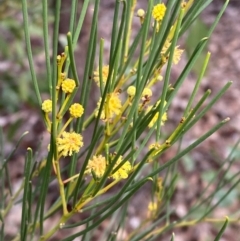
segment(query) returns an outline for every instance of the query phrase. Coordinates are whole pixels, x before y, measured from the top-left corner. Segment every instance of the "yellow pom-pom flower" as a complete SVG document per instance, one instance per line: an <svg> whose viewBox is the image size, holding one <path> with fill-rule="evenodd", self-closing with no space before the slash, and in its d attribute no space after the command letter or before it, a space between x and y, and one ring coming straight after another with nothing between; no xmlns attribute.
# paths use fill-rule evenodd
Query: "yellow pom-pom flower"
<svg viewBox="0 0 240 241"><path fill-rule="evenodd" d="M109 65L105 65L107 66L103 66L102 69L102 78L103 84L107 84L106 83L108 77L109 69ZM94 70L94 76L93 78L97 85L100 86L100 79L99 66L96 70L95 72Z"/></svg>
<svg viewBox="0 0 240 241"><path fill-rule="evenodd" d="M157 79L158 81L162 81L163 80L163 76L159 75L158 75Z"/></svg>
<svg viewBox="0 0 240 241"><path fill-rule="evenodd" d="M57 142L58 152L64 156L72 156L73 152L78 153L83 145L82 137L80 134L73 132L63 132L61 136L57 138Z"/></svg>
<svg viewBox="0 0 240 241"><path fill-rule="evenodd" d="M137 17L143 18L145 15L145 11L142 9L138 9L137 13Z"/></svg>
<svg viewBox="0 0 240 241"><path fill-rule="evenodd" d="M52 100L48 100L50 99L46 100L42 103L42 110L46 113L52 112Z"/></svg>
<svg viewBox="0 0 240 241"><path fill-rule="evenodd" d="M136 92L136 87L134 86L129 86L127 90L127 94L132 97L135 96Z"/></svg>
<svg viewBox="0 0 240 241"><path fill-rule="evenodd" d="M73 118L77 118L81 117L84 112L84 109L81 104L75 103L76 104L72 104L70 108L69 107L70 114Z"/></svg>
<svg viewBox="0 0 240 241"><path fill-rule="evenodd" d="M92 159L89 160L87 168L85 173L86 173L90 174L88 173L95 172L93 173L97 176L95 177L101 178L103 175L106 169L106 158L101 155L95 156L95 154L92 158Z"/></svg>
<svg viewBox="0 0 240 241"><path fill-rule="evenodd" d="M142 91L142 96L145 97L146 96L151 97L152 95L152 90L149 88L144 88L143 93Z"/></svg>
<svg viewBox="0 0 240 241"><path fill-rule="evenodd" d="M116 172L111 175L112 178L116 180L123 179L124 179L128 178L128 174L132 167L131 166L130 162L128 161L126 161ZM114 167L115 169L122 161L122 156L120 156L117 161Z"/></svg>
<svg viewBox="0 0 240 241"><path fill-rule="evenodd" d="M140 23L143 24L145 15L145 11L143 9L139 9L137 12L137 17L141 18L140 19Z"/></svg>
<svg viewBox="0 0 240 241"><path fill-rule="evenodd" d="M162 4L158 4L154 6L152 13L153 18L157 21L162 21L162 20L164 17L166 11L166 7L165 4L161 3Z"/></svg>
<svg viewBox="0 0 240 241"><path fill-rule="evenodd" d="M120 113L121 107L122 109L121 101L119 97L119 94L117 93L113 93L111 94L110 95L110 99L109 97L108 105L106 104L105 108L109 110L109 114L110 116L108 117L112 118L114 115L119 115Z"/></svg>
<svg viewBox="0 0 240 241"><path fill-rule="evenodd" d="M63 93L64 92L67 94L72 93L76 86L76 84L74 80L73 79L69 79L69 78L63 81L61 86L62 86Z"/></svg>
<svg viewBox="0 0 240 241"><path fill-rule="evenodd" d="M112 118L115 116L113 115L119 115L122 107L120 98L119 97L119 93L114 93L116 92L109 94L109 96L107 97L100 117L102 120ZM97 117L101 103L101 99L102 101L101 97L99 101L97 104L97 109L95 112L95 116Z"/></svg>
<svg viewBox="0 0 240 241"><path fill-rule="evenodd" d="M157 121L159 116L159 112L157 112L153 117L149 124L148 125L149 128L153 127L153 126L156 122ZM167 113L165 113L167 112L163 113L161 121L161 125L162 127L167 119ZM155 107L152 106L150 106L148 107L146 112L148 113L149 112ZM157 106L159 105L160 101L158 101L156 105ZM167 103L165 100L164 107ZM157 128L157 126L154 127Z"/></svg>

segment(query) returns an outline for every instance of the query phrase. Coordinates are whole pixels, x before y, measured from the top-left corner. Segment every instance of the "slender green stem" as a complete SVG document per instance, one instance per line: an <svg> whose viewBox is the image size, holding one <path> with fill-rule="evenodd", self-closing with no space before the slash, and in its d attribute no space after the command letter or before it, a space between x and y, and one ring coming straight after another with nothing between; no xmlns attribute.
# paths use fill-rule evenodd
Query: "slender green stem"
<svg viewBox="0 0 240 241"><path fill-rule="evenodd" d="M59 38L59 30L60 14L61 4L61 0L56 0L55 3L54 10L55 8L54 19L54 26L52 51L53 64L52 65L52 85L54 89L56 86L57 85L53 83L56 81L57 75L57 62L55 61L57 57L58 40ZM52 94L52 89L51 91L51 96Z"/></svg>
<svg viewBox="0 0 240 241"><path fill-rule="evenodd" d="M183 17L184 13L184 8L182 8L179 15L177 23L176 28L171 46L170 54L167 66L164 83L163 89L161 95L161 101L159 107L159 114L158 118L156 136L156 140L157 142L160 140L161 132L161 122L164 111L165 102L168 88L169 86L169 82L170 78L171 70L173 59L175 48L178 38L179 32Z"/></svg>
<svg viewBox="0 0 240 241"><path fill-rule="evenodd" d="M77 2L79 1L75 0L72 0L71 5L70 21L69 28L69 29L72 34L75 30L75 26L74 26L75 24L77 12L77 5L78 7Z"/></svg>
<svg viewBox="0 0 240 241"><path fill-rule="evenodd" d="M29 222L30 217L28 215L28 210L32 208L28 204L28 200L30 188L29 190L30 177L31 173L32 154L32 151L29 147L28 150L25 163L24 172L24 190L22 204L22 210L21 223L20 234L21 240L26 240L27 238L27 234Z"/></svg>
<svg viewBox="0 0 240 241"><path fill-rule="evenodd" d="M222 235L227 227L227 226L229 222L229 218L227 217L226 216L225 222L218 234L214 240L215 241L219 241Z"/></svg>
<svg viewBox="0 0 240 241"><path fill-rule="evenodd" d="M103 57L104 43L104 39L101 39L100 42L99 60L99 80L100 88L101 96L103 95L104 87L103 76L102 70L103 66Z"/></svg>
<svg viewBox="0 0 240 241"><path fill-rule="evenodd" d="M51 93L52 87L52 81L51 70L50 61L49 44L49 40L48 35L49 37L48 28L48 1L46 0L42 0L42 8L43 26L43 32L44 42L45 58L47 73L47 77L49 89L49 93Z"/></svg>
<svg viewBox="0 0 240 241"><path fill-rule="evenodd" d="M75 62L72 41L72 36L70 32L67 34L68 46L69 50L70 64L73 75L76 85L77 88L79 85L79 81L76 67L76 63Z"/></svg>
<svg viewBox="0 0 240 241"><path fill-rule="evenodd" d="M55 160L57 161L53 161L55 162L56 170L57 178L59 186L60 192L62 203L63 211L63 215L66 216L68 214L66 200L65 195L64 186L61 176L61 171L60 169L59 160Z"/></svg>
<svg viewBox="0 0 240 241"><path fill-rule="evenodd" d="M89 116L88 117L84 122L83 125L83 130L82 128L83 132L91 123L94 119L95 118L95 114L93 110L93 113Z"/></svg>
<svg viewBox="0 0 240 241"><path fill-rule="evenodd" d="M27 54L29 63L32 80L34 87L35 92L37 99L37 100L39 107L41 107L42 101L40 94L39 88L35 70L34 68L33 57L31 46L29 29L28 12L27 13L28 8L27 4L27 0L22 0L22 5L23 21L26 45Z"/></svg>
<svg viewBox="0 0 240 241"><path fill-rule="evenodd" d="M192 105L194 99L198 90L202 79L205 73L206 69L207 68L210 57L211 54L208 52L204 62L204 64L200 74L198 78L195 87L194 85L194 89L190 97L186 108L184 112L184 116L188 115L189 112Z"/></svg>

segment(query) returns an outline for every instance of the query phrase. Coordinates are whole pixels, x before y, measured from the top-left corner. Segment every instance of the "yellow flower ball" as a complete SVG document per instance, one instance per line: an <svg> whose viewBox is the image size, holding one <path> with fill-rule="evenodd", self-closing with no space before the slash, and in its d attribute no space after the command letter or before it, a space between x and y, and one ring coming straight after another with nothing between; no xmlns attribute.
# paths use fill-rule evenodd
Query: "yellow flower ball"
<svg viewBox="0 0 240 241"><path fill-rule="evenodd" d="M82 137L80 134L73 132L63 132L60 137L57 138L57 144L58 152L64 156L72 156L73 152L78 153L83 145Z"/></svg>
<svg viewBox="0 0 240 241"><path fill-rule="evenodd" d="M144 88L143 93L142 91L142 96L146 96L151 97L152 96L152 92L150 88Z"/></svg>
<svg viewBox="0 0 240 241"><path fill-rule="evenodd" d="M76 84L74 80L73 79L69 79L69 78L63 81L61 87L62 85L62 88L63 92L68 93L66 94L72 93L76 86Z"/></svg>
<svg viewBox="0 0 240 241"><path fill-rule="evenodd" d="M129 86L127 90L127 94L132 97L135 96L136 91L136 87L134 86Z"/></svg>
<svg viewBox="0 0 240 241"><path fill-rule="evenodd" d="M111 95L110 93L109 103L108 101L108 106L104 107L107 108L109 110L110 114L110 118L112 118L114 114L119 115L120 113L121 107L122 109L121 101L119 97L118 93L112 93Z"/></svg>
<svg viewBox="0 0 240 241"><path fill-rule="evenodd" d="M73 118L77 118L81 117L84 112L84 109L81 104L75 103L76 104L72 104L70 108L69 107L70 114Z"/></svg>
<svg viewBox="0 0 240 241"><path fill-rule="evenodd" d="M154 6L152 13L153 18L157 21L162 21L162 20L164 17L166 11L166 7L165 4L161 3L162 4L158 4Z"/></svg>
<svg viewBox="0 0 240 241"><path fill-rule="evenodd" d="M92 158L92 159L89 160L88 165L86 171L86 173L90 173L89 174L93 171L98 178L102 177L106 169L106 161L105 157L104 157L101 155L95 156L95 154Z"/></svg>
<svg viewBox="0 0 240 241"><path fill-rule="evenodd" d="M145 11L142 9L138 9L137 14L138 17L143 18L145 15Z"/></svg>
<svg viewBox="0 0 240 241"><path fill-rule="evenodd" d="M46 113L52 112L52 100L45 100L42 104L42 110Z"/></svg>
<svg viewBox="0 0 240 241"><path fill-rule="evenodd" d="M130 162L128 161L126 161L118 170L111 175L112 178L116 180L123 179L124 179L128 178L128 174L132 168ZM114 167L115 168L123 161L123 157L121 156L120 156L117 161Z"/></svg>
<svg viewBox="0 0 240 241"><path fill-rule="evenodd" d="M114 117L114 115L119 115L121 112L122 104L121 106L121 101L119 97L119 94L114 92L115 93L110 93L106 100L104 104L103 110L102 110L100 118L103 120L105 119L109 119ZM102 99L100 97L100 99L97 104L97 108L95 112L95 115L97 118L99 111Z"/></svg>

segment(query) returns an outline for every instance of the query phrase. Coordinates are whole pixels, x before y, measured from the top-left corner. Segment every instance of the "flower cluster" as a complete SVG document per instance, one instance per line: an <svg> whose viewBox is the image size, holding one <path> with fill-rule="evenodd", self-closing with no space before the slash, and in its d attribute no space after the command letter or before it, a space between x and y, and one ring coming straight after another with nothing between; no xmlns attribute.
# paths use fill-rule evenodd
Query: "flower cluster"
<svg viewBox="0 0 240 241"><path fill-rule="evenodd" d="M70 105L71 100L70 96L74 91L76 87L76 81L70 78L66 78L67 74L62 71L64 63L67 57L66 53L61 53L63 54L57 56L57 60L58 74L57 79L58 77L56 88L55 87L56 93L55 92L56 104L55 106L56 110L56 116L52 118L58 123L55 123L56 133L57 134L56 143L58 155L58 160L54 161L58 162L60 157L64 155L64 157L73 155L73 153L78 153L83 145L83 138L81 134L76 133L72 131L68 133L66 130L68 126L74 118L79 118L84 114L84 109L82 105L78 103L72 104L69 109L70 117L68 121L63 125L60 123L64 114L65 114L67 110L66 107ZM53 106L52 100L45 100L42 104L42 110L45 112L45 116L48 130L50 133L52 126L52 122L49 118L48 113L52 112ZM61 102L59 104L59 94L62 94L61 98ZM53 167L56 173L56 165L53 163ZM48 148L50 150L50 144ZM63 93L67 95L63 95ZM57 128L62 127L63 128Z"/></svg>
<svg viewBox="0 0 240 241"><path fill-rule="evenodd" d="M89 160L87 168L85 173L89 173L87 174L93 173L97 178L101 178L104 174L106 170L107 166L107 163L106 158L101 155L96 155L98 156L93 156L92 159ZM131 165L129 161L126 161L118 170L109 176L111 178L116 179L114 180L124 179L128 178L128 174L131 170L132 169ZM113 169L115 168L123 161L122 156L120 156L115 164Z"/></svg>

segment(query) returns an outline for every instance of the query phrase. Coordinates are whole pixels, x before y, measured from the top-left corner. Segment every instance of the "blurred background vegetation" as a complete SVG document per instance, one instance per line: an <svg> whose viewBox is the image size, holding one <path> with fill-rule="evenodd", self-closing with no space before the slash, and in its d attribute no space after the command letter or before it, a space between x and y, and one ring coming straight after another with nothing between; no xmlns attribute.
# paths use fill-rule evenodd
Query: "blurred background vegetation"
<svg viewBox="0 0 240 241"><path fill-rule="evenodd" d="M33 92L30 80L31 76L29 70L25 47L24 34L22 23L21 2L16 0L4 0L0 5L0 19L1 23L0 28L0 62L1 60L0 69L0 77L1 99L0 106L2 115L15 112L25 105L34 106L35 104L34 92ZM34 0L29 3L29 20L31 24L29 28L32 38L31 40L33 45L33 53L35 58L35 62L38 75L38 79L42 79L43 81L40 80L42 91L47 87L44 80L45 76L43 65L44 61L44 57L42 35L42 28L41 5L38 0Z"/></svg>

